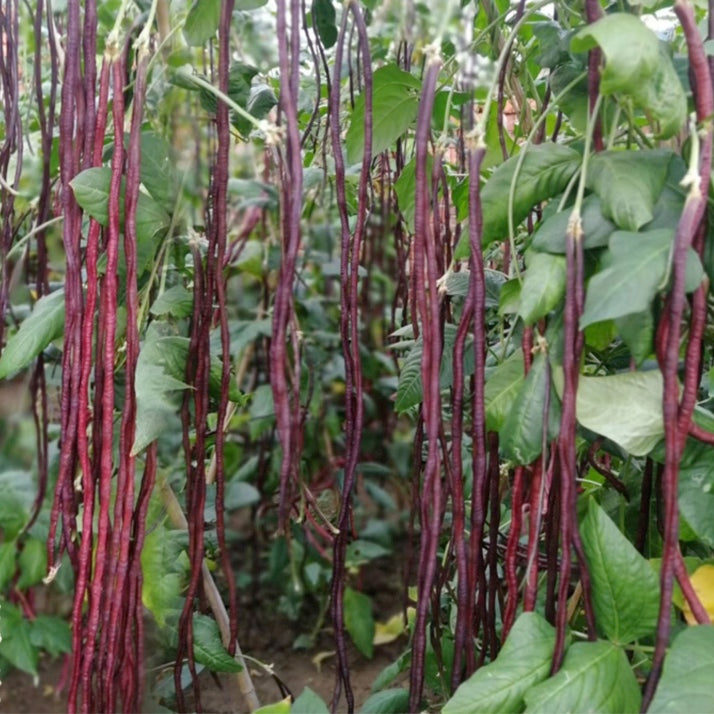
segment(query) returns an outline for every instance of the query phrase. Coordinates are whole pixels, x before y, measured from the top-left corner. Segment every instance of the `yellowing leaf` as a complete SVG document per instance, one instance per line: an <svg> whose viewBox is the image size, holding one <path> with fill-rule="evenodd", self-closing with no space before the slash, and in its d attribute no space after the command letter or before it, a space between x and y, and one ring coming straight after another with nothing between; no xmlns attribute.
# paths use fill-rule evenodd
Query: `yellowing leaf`
<svg viewBox="0 0 714 714"><path fill-rule="evenodd" d="M386 644L395 640L400 636L405 633L406 629L402 612L391 616L386 622L375 622L375 633L373 639L373 645L379 645ZM414 608L409 608L409 610L414 610Z"/></svg>
<svg viewBox="0 0 714 714"><path fill-rule="evenodd" d="M712 620L714 620L714 565L702 565L694 572L690 578L693 588L703 605ZM683 611L686 621L691 625L696 625L697 621L690 608L688 602L684 601Z"/></svg>

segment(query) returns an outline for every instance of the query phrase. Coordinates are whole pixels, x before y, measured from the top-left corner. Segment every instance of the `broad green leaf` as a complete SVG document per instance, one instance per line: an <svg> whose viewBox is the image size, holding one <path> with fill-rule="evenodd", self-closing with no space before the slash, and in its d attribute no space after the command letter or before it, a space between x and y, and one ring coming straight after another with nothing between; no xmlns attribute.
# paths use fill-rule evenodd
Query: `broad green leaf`
<svg viewBox="0 0 714 714"><path fill-rule="evenodd" d="M592 194L585 198L582 205L581 216L583 232L583 249L589 249L606 246L615 226L603 215L600 200L596 195ZM564 254L566 249L566 235L569 221L572 211L571 207L551 216L540 225L533 237L531 247L536 250L559 254Z"/></svg>
<svg viewBox="0 0 714 714"><path fill-rule="evenodd" d="M485 307L488 309L498 308L501 289L507 279L505 275L499 271L490 269L485 269L484 273L485 281ZM446 276L445 285L446 291L449 296L466 297L470 282L470 275L469 271L464 269L458 272L449 271Z"/></svg>
<svg viewBox="0 0 714 714"><path fill-rule="evenodd" d="M407 650L394 661L385 667L376 677L372 684L372 691L373 693L381 690L390 685L396 678L400 674L409 668L411 661L411 651Z"/></svg>
<svg viewBox="0 0 714 714"><path fill-rule="evenodd" d="M623 645L652 634L656 626L659 607L659 584L657 576L649 564L592 498L588 502L588 511L580 525L580 529L587 562L592 582L592 599L598 630L616 644Z"/></svg>
<svg viewBox="0 0 714 714"><path fill-rule="evenodd" d="M615 320L617 330L623 341L629 349L638 367L652 353L654 332L654 320L650 309L638 313L634 313L620 317Z"/></svg>
<svg viewBox="0 0 714 714"><path fill-rule="evenodd" d="M696 534L700 540L710 547L714 547L714 461L711 456L711 447L698 443L690 442L685 451L680 467L678 494L678 503L681 514Z"/></svg>
<svg viewBox="0 0 714 714"><path fill-rule="evenodd" d="M193 307L193 293L182 285L176 285L163 292L152 304L150 310L151 314L158 316L165 314L169 314L176 318L188 317L192 313Z"/></svg>
<svg viewBox="0 0 714 714"><path fill-rule="evenodd" d="M3 532L3 539L9 543L17 536L26 524L35 496L35 485L31 474L27 471L11 469L6 467L3 471L0 467L0 492L2 496L0 500L0 526Z"/></svg>
<svg viewBox="0 0 714 714"><path fill-rule="evenodd" d="M249 427L250 436L252 440L256 440L259 436L272 427L275 419L275 410L272 389L270 385L260 385L252 394L249 412L251 420Z"/></svg>
<svg viewBox="0 0 714 714"><path fill-rule="evenodd" d="M169 428L176 425L178 421L177 415L180 402L180 392L188 387L184 382L167 373L163 365L167 355L165 346L161 346L161 334L152 324L147 331L146 338L141 347L137 364L135 387L137 399L137 406L135 440L131 450L134 455L139 453Z"/></svg>
<svg viewBox="0 0 714 714"><path fill-rule="evenodd" d="M705 712L711 710L714 697L714 627L710 625L691 626L678 634L674 639L665 660L662 675L653 699L648 710L649 714L673 714L681 712Z"/></svg>
<svg viewBox="0 0 714 714"><path fill-rule="evenodd" d="M423 343L419 340L411 348L401 366L394 408L399 413L403 412L421 402L423 391L421 377L421 363L423 347Z"/></svg>
<svg viewBox="0 0 714 714"><path fill-rule="evenodd" d="M345 627L358 650L369 659L373 656L373 643L375 628L371 599L366 595L348 587L345 589L343 602Z"/></svg>
<svg viewBox="0 0 714 714"><path fill-rule="evenodd" d="M410 232L414 233L415 199L415 192L416 186L415 175L416 159L412 159L404 167L399 177L394 184L394 189L396 194L399 209L406 222L408 228ZM433 160L430 154L427 158L427 176L431 175Z"/></svg>
<svg viewBox="0 0 714 714"><path fill-rule="evenodd" d="M555 630L541 615L534 613L522 613L514 624L496 660L476 671L469 679L462 683L442 710L444 714L479 714L483 712L498 712L502 714L517 714L523 710L523 700L525 693L548 676L555 643Z"/></svg>
<svg viewBox="0 0 714 714"><path fill-rule="evenodd" d="M239 61L233 61L230 65L227 95L238 105L246 110L250 97L252 80L258 73L258 69L252 65ZM204 87L194 83L199 93L199 100L202 107L210 114L215 114L218 106L218 99L215 94ZM187 75L187 79L190 84L192 75Z"/></svg>
<svg viewBox="0 0 714 714"><path fill-rule="evenodd" d="M529 23L537 40L540 53L536 58L536 61L540 66L552 69L569 59L566 41L567 34L557 22L551 21L538 21Z"/></svg>
<svg viewBox="0 0 714 714"><path fill-rule="evenodd" d="M612 375L595 377L581 376L579 380L576 407L578 421L586 428L610 439L634 456L643 456L649 453L662 438L664 433L662 406L663 380L660 370L635 371ZM554 369L554 381L560 392L562 385L562 373Z"/></svg>
<svg viewBox="0 0 714 714"><path fill-rule="evenodd" d="M577 151L562 144L528 146L516 179L513 206L513 219L516 226L526 218L534 206L561 193L580 165L581 157ZM502 239L508 235L508 196L515 177L516 168L521 159L522 153L507 160L496 169L481 191L483 223L482 245L486 246L495 240ZM464 259L470 254L468 236L465 232L455 250L455 259ZM465 193L457 207L459 220L464 220L468 215L468 197Z"/></svg>
<svg viewBox="0 0 714 714"><path fill-rule="evenodd" d="M488 431L500 431L525 379L523 355L522 349L519 348L497 367L487 380L485 387L485 399L486 423Z"/></svg>
<svg viewBox="0 0 714 714"><path fill-rule="evenodd" d="M273 90L265 84L261 84L250 88L247 102L244 107L255 119L263 119L269 114L273 107L277 105L278 101ZM248 136L254 127L253 123L243 116L236 113L232 113L232 123L240 132L244 136ZM237 103L242 107L245 100L241 98Z"/></svg>
<svg viewBox="0 0 714 714"><path fill-rule="evenodd" d="M613 320L607 320L599 322L593 323L585 328L584 333L586 345L600 351L604 350L608 347L615 337L616 333L616 327Z"/></svg>
<svg viewBox="0 0 714 714"><path fill-rule="evenodd" d="M260 501L260 493L253 485L237 479L232 479L225 485L225 490L224 505L226 510L234 510L252 505Z"/></svg>
<svg viewBox="0 0 714 714"><path fill-rule="evenodd" d="M636 16L626 13L613 13L587 26L574 35L571 41L571 49L575 52L584 52L599 45L606 59L605 66L600 75L600 92L605 95L619 92L634 93L642 82L655 73L660 62L659 42L655 34Z"/></svg>
<svg viewBox="0 0 714 714"><path fill-rule="evenodd" d="M389 64L375 71L373 78L373 122L372 155L374 156L389 148L412 124L416 118L418 110L420 83L416 77L400 69L394 64ZM362 93L357 99L351 117L350 125L345 137L346 162L351 165L361 161L364 148L364 123L365 97Z"/></svg>
<svg viewBox="0 0 714 714"><path fill-rule="evenodd" d="M290 714L329 714L329 710L323 699L309 687L305 686L301 694L294 701L290 709Z"/></svg>
<svg viewBox="0 0 714 714"><path fill-rule="evenodd" d="M237 10L247 11L260 8L267 4L267 0L236 0L234 8Z"/></svg>
<svg viewBox="0 0 714 714"><path fill-rule="evenodd" d="M178 189L174 165L171 159L171 148L165 139L152 131L146 131L141 133L141 155L140 178L142 184L155 200L167 211L174 211Z"/></svg>
<svg viewBox="0 0 714 714"><path fill-rule="evenodd" d="M38 652L37 648L33 646L30 637L30 623L23 616L19 609L13 604L0 600L0 632L2 636L0 640L0 655L10 662L16 668L33 675L37 677Z"/></svg>
<svg viewBox="0 0 714 714"><path fill-rule="evenodd" d="M587 177L587 187L595 192L600 199L603 214L623 230L636 231L653 219L653 208L662 191L672 155L670 151L656 149L636 152L630 151L605 151L595 154L590 160Z"/></svg>
<svg viewBox="0 0 714 714"><path fill-rule="evenodd" d="M190 338L174 336L165 336L158 339L158 346L161 356L158 361L163 367L166 374L179 381L185 378L187 361L189 358ZM215 353L211 358L209 378L209 395L215 399L219 399L221 391L222 362ZM239 403L244 403L244 396L238 388L231 373L229 381L229 400Z"/></svg>
<svg viewBox="0 0 714 714"><path fill-rule="evenodd" d="M526 714L562 712L596 712L600 714L638 713L641 700L640 690L624 651L608 642L578 642L568 649L561 668L558 673L525 693Z"/></svg>
<svg viewBox="0 0 714 714"><path fill-rule="evenodd" d="M201 46L210 39L215 36L219 26L222 0L194 0L184 23L183 33L186 41L189 46Z"/></svg>
<svg viewBox="0 0 714 714"><path fill-rule="evenodd" d="M17 585L18 589L25 589L40 583L47 573L47 551L46 544L42 541L36 538L29 538L24 544L18 558L18 563L20 574Z"/></svg>
<svg viewBox="0 0 714 714"><path fill-rule="evenodd" d="M644 230L651 230L655 228L669 228L676 230L682 213L686 196L686 190L682 187L680 182L686 173L687 167L683 158L677 154L672 154L668 166L664 188L658 197L654 207L652 220L644 226Z"/></svg>
<svg viewBox="0 0 714 714"><path fill-rule="evenodd" d="M336 13L332 0L313 0L312 5L312 13L316 28L323 45L327 49L333 46L337 40Z"/></svg>
<svg viewBox="0 0 714 714"><path fill-rule="evenodd" d="M22 322L17 332L10 336L0 356L0 379L4 379L27 366L55 339L63 334L65 317L64 302L64 290L61 289L41 298L36 302L31 314Z"/></svg>
<svg viewBox="0 0 714 714"><path fill-rule="evenodd" d="M616 231L610 238L610 253L613 257L612 264L592 277L588 285L584 309L580 321L581 328L590 324L648 310L654 297L659 289L663 289L673 240L673 232L668 229L659 229L643 233Z"/></svg>
<svg viewBox="0 0 714 714"><path fill-rule="evenodd" d="M520 295L519 313L527 326L531 325L541 318L545 316L559 303L565 292L566 276L566 257L532 251L527 256L527 267Z"/></svg>
<svg viewBox="0 0 714 714"><path fill-rule="evenodd" d="M558 108L568 119L573 128L580 132L587 131L589 99L586 68L582 62L571 59L560 64L552 70L549 81L553 95L561 97L557 103Z"/></svg>
<svg viewBox="0 0 714 714"><path fill-rule="evenodd" d="M409 706L409 690L402 688L395 688L379 691L369 696L360 709L360 714L402 714L408 711Z"/></svg>
<svg viewBox="0 0 714 714"><path fill-rule="evenodd" d="M291 710L291 697L288 696L278 702L266 705L259 708L254 711L253 714L290 714Z"/></svg>
<svg viewBox="0 0 714 714"><path fill-rule="evenodd" d="M187 537L185 532L167 529L160 524L147 534L141 554L141 565L144 576L142 583L142 603L152 614L160 627L164 627L167 619L172 613L181 608L182 602L182 581L179 557L186 545Z"/></svg>
<svg viewBox="0 0 714 714"><path fill-rule="evenodd" d="M548 364L543 355L539 354L534 358L530 371L521 386L500 430L500 447L505 457L517 464L529 464L536 459L542 450L544 406L546 393ZM551 399L551 410L555 400Z"/></svg>
<svg viewBox="0 0 714 714"><path fill-rule="evenodd" d="M33 646L46 651L53 657L63 653L70 653L72 648L70 627L66 620L58 616L38 615L30 624L30 640Z"/></svg>
<svg viewBox="0 0 714 714"><path fill-rule="evenodd" d="M0 592L4 591L6 586L14 576L17 565L16 561L17 545L14 540L0 544Z"/></svg>
<svg viewBox="0 0 714 714"><path fill-rule="evenodd" d="M70 183L78 203L87 214L96 220L105 228L108 224L108 202L111 173L110 167L95 167L82 171ZM145 193L139 192L136 210L137 260L139 275L143 272L154 251L156 234L166 230L170 224L170 216L158 202ZM120 221L123 230L124 214L124 194L126 182L123 178L119 203ZM119 252L123 255L123 241L120 241ZM120 260L120 271L124 269L122 260Z"/></svg>
<svg viewBox="0 0 714 714"><path fill-rule="evenodd" d="M242 670L242 666L226 650L223 645L218 625L212 617L194 612L193 621L193 649L196 662L203 664L212 671L219 672L238 672Z"/></svg>
<svg viewBox="0 0 714 714"><path fill-rule="evenodd" d="M516 278L514 278L504 283L500 292L499 299L499 307L498 312L499 316L518 313L520 308L521 289L522 285L521 281Z"/></svg>
<svg viewBox="0 0 714 714"><path fill-rule="evenodd" d="M395 403L395 411L402 412L418 404L422 399L423 394L421 372L422 347L423 343L421 337L413 344L405 359L401 368ZM453 384L453 349L457 330L457 326L452 324L446 324L444 330L444 340L441 359L440 378L440 389L448 389ZM464 375L467 376L473 373L474 367L473 343L471 339L467 339L464 349Z"/></svg>
<svg viewBox="0 0 714 714"><path fill-rule="evenodd" d="M682 127L687 117L687 103L684 89L675 69L666 45L658 42L660 55L659 61L654 74L643 81L637 83L632 94L636 105L646 110L649 117L654 119L659 123L657 137L665 139L675 135Z"/></svg>

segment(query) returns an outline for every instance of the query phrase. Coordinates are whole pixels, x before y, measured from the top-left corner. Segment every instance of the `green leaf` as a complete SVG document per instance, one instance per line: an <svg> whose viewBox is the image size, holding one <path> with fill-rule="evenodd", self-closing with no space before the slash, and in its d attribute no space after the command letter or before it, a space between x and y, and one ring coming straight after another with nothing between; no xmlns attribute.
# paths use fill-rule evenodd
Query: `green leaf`
<svg viewBox="0 0 714 714"><path fill-rule="evenodd" d="M155 200L167 211L174 211L178 189L174 165L171 159L171 148L164 138L152 131L144 131L141 135L141 155L140 178L142 184Z"/></svg>
<svg viewBox="0 0 714 714"><path fill-rule="evenodd" d="M524 373L524 359L522 349L519 348L497 367L488 379L485 386L485 399L486 423L488 431L500 431L513 405L525 378Z"/></svg>
<svg viewBox="0 0 714 714"><path fill-rule="evenodd" d="M391 146L413 123L417 115L421 83L416 77L400 69L394 64L387 64L376 71L373 76L373 122L372 155L375 156ZM364 148L364 110L365 98L363 93L357 98L351 117L350 125L345 137L346 162L351 165L361 161Z"/></svg>
<svg viewBox="0 0 714 714"><path fill-rule="evenodd" d="M242 670L242 666L226 650L223 645L218 625L212 617L194 612L193 621L193 637L194 643L193 647L195 660L216 672L238 672Z"/></svg>
<svg viewBox="0 0 714 714"><path fill-rule="evenodd" d="M360 714L402 714L408 711L409 707L409 690L402 688L395 688L380 691L369 696L360 709Z"/></svg>
<svg viewBox="0 0 714 714"><path fill-rule="evenodd" d="M415 209L415 192L416 188L415 171L416 163L414 158L405 165L401 173L394 184L394 189L396 194L399 209L407 225L408 230L413 233L415 229L414 225ZM433 158L429 155L427 158L427 176L431 175L433 163Z"/></svg>
<svg viewBox="0 0 714 714"><path fill-rule="evenodd" d="M580 166L581 156L577 151L562 144L530 145L522 161L515 185L513 208L514 227L520 224L528 215L535 205L561 193ZM481 192L483 223L482 243L484 247L496 240L502 239L508 235L508 196L515 177L516 168L521 159L522 154L510 158L498 167L486 183ZM468 235L464 233L455 250L455 259L459 260L467 258L470 252ZM466 192L457 206L459 220L464 220L468 215L468 197Z"/></svg>
<svg viewBox="0 0 714 714"><path fill-rule="evenodd" d="M394 681L398 675L405 671L409 668L411 661L411 651L407 650L394 661L385 667L376 677L372 684L372 692L376 692L382 690Z"/></svg>
<svg viewBox="0 0 714 714"><path fill-rule="evenodd" d="M603 215L600 200L596 195L592 194L584 199L581 211L581 218L583 230L583 249L589 249L606 246L615 226ZM533 236L531 247L536 250L564 255L568 223L572 212L572 208L567 208L544 220Z"/></svg>
<svg viewBox="0 0 714 714"><path fill-rule="evenodd" d="M561 668L557 674L528 691L525 696L527 714L562 712L597 712L601 714L618 714L639 712L641 697L640 690L624 651L607 642L578 642L568 649Z"/></svg>
<svg viewBox="0 0 714 714"><path fill-rule="evenodd" d="M194 0L185 21L183 31L186 42L190 46L201 46L210 39L215 36L219 26L221 10L221 0Z"/></svg>
<svg viewBox="0 0 714 714"><path fill-rule="evenodd" d="M22 590L40 583L47 572L47 553L46 544L42 541L36 538L29 538L24 544L18 558L18 563L20 571L20 576L17 584L17 588Z"/></svg>
<svg viewBox="0 0 714 714"><path fill-rule="evenodd" d="M592 597L596 623L600 632L616 644L623 645L652 634L656 626L659 607L659 584L657 576L648 563L594 500L590 497L587 514L579 526L587 562L592 581Z"/></svg>
<svg viewBox="0 0 714 714"><path fill-rule="evenodd" d="M688 627L675 637L665 660L662 675L653 699L647 711L651 714L664 714L668 713L710 711L714 700L714 637L714 627L705 625Z"/></svg>
<svg viewBox="0 0 714 714"><path fill-rule="evenodd" d="M246 11L260 8L267 4L267 0L236 0L235 5L235 10L241 10Z"/></svg>
<svg viewBox="0 0 714 714"><path fill-rule="evenodd" d="M16 668L33 675L37 677L38 650L32 644L30 637L30 623L24 619L19 609L6 601L0 600L0 632L2 636L0 640L0 655L6 659Z"/></svg>
<svg viewBox="0 0 714 714"><path fill-rule="evenodd" d="M318 34L325 48L328 49L334 45L337 39L336 14L332 0L313 0L312 5L312 12Z"/></svg>
<svg viewBox="0 0 714 714"><path fill-rule="evenodd" d="M159 338L158 347L161 355L157 361L163 367L166 374L178 381L183 380L186 374L186 365L189 358L190 339L172 335ZM218 356L214 353L211 357L209 379L209 394L213 399L218 399L221 393L222 363ZM244 395L240 392L231 374L229 381L229 400L239 403L244 403Z"/></svg>
<svg viewBox="0 0 714 714"><path fill-rule="evenodd" d="M135 438L131 453L135 456L168 429L176 425L178 419L177 415L180 403L180 391L187 388L187 384L164 371L164 360L169 356L165 347L161 343L161 334L153 323L147 330L146 338L141 347L137 364L135 387L137 399L137 409Z"/></svg>
<svg viewBox="0 0 714 714"><path fill-rule="evenodd" d="M511 314L517 314L520 308L520 300L522 283L516 277L504 283L500 292L499 299L499 307L498 312L499 316Z"/></svg>
<svg viewBox="0 0 714 714"><path fill-rule="evenodd" d="M17 545L15 541L0 543L0 592L3 592L8 584L14 576L16 569L16 555Z"/></svg>
<svg viewBox="0 0 714 714"><path fill-rule="evenodd" d="M163 292L152 304L150 310L151 314L158 316L165 314L169 314L176 318L188 317L192 313L193 307L193 293L187 289L182 285L176 285Z"/></svg>
<svg viewBox="0 0 714 714"><path fill-rule="evenodd" d="M54 340L63 334L65 317L64 304L64 290L61 289L39 299L35 304L31 314L22 322L18 331L9 338L0 356L0 379L4 379L27 366Z"/></svg>
<svg viewBox="0 0 714 714"><path fill-rule="evenodd" d="M182 569L179 558L186 544L187 536L185 532L166 529L163 525L159 525L147 534L141 554L141 563L143 575L142 588L142 603L153 615L160 627L164 627L169 616L176 610L180 610L182 603L182 578L180 573Z"/></svg>
<svg viewBox="0 0 714 714"><path fill-rule="evenodd" d="M401 368L395 403L396 412L402 412L418 404L422 399L423 394L421 374L422 342L421 336L413 345L406 357ZM453 383L453 350L458 326L451 324L446 324L444 330L444 341L441 359L440 378L440 389L448 389ZM467 376L473 373L474 367L472 340L467 338L464 351L464 375Z"/></svg>
<svg viewBox="0 0 714 714"><path fill-rule="evenodd" d="M548 365L544 356L540 354L534 358L531 368L516 397L506 417L500 432L500 447L505 457L517 464L531 464L542 452L543 412L546 391ZM551 398L551 411L554 405Z"/></svg>
<svg viewBox="0 0 714 714"><path fill-rule="evenodd" d="M401 366L394 408L399 413L403 412L419 403L422 398L421 367L423 344L420 339L411 348Z"/></svg>
<svg viewBox="0 0 714 714"><path fill-rule="evenodd" d="M663 381L660 370L635 371L612 375L595 377L581 376L579 380L576 407L578 421L586 428L610 439L634 456L643 456L649 453L663 437L664 431L662 412ZM562 373L554 369L554 380L560 392Z"/></svg>
<svg viewBox="0 0 714 714"><path fill-rule="evenodd" d="M532 325L547 314L559 303L565 292L566 276L566 262L565 257L532 251L526 255L527 268L520 294L519 313L527 326Z"/></svg>
<svg viewBox="0 0 714 714"><path fill-rule="evenodd" d="M595 154L590 160L587 177L587 187L595 192L601 200L602 213L619 227L625 230L636 231L652 219L654 206L663 189L672 154L669 150L658 150L640 151L605 151Z"/></svg>
<svg viewBox="0 0 714 714"><path fill-rule="evenodd" d="M225 498L224 505L226 510L234 510L252 505L260 501L260 493L253 485L239 480L233 479L225 486Z"/></svg>
<svg viewBox="0 0 714 714"><path fill-rule="evenodd" d="M622 339L629 349L638 367L652 353L654 332L654 321L651 310L646 310L642 312L626 315L616 319L616 328Z"/></svg>
<svg viewBox="0 0 714 714"><path fill-rule="evenodd" d="M643 81L654 74L660 62L659 42L655 34L636 16L626 13L613 13L587 26L574 35L571 41L571 49L579 54L600 45L606 60L605 66L600 75L600 92L605 95L619 92L634 93Z"/></svg>
<svg viewBox="0 0 714 714"><path fill-rule="evenodd" d="M255 440L273 425L275 418L274 400L271 385L260 385L253 393L251 399L251 403L249 412L251 420L249 427L250 436L252 440Z"/></svg>
<svg viewBox="0 0 714 714"><path fill-rule="evenodd" d="M674 135L682 128L687 116L687 103L684 89L675 69L666 44L660 41L659 46L660 56L658 65L653 75L636 84L633 96L636 105L646 110L649 116L659 123L657 134L658 138L666 139Z"/></svg>
<svg viewBox="0 0 714 714"><path fill-rule="evenodd" d="M264 83L250 88L249 95L246 104L244 99L236 100L239 105L244 107L255 119L263 119L269 114L273 107L277 105L278 101L272 89ZM236 113L232 113L232 123L240 132L244 136L248 136L254 127L253 123L243 116Z"/></svg>
<svg viewBox="0 0 714 714"><path fill-rule="evenodd" d="M658 290L663 288L674 235L670 229L659 229L643 233L635 233L620 231L613 233L610 239L610 252L614 260L613 264L593 276L588 284L584 309L580 321L581 328L592 323L647 311Z"/></svg>
<svg viewBox="0 0 714 714"><path fill-rule="evenodd" d="M548 676L555 643L555 629L540 615L534 612L521 614L514 624L496 660L476 671L469 679L462 683L442 710L444 714L479 714L483 712L498 712L502 714L517 714L523 710L523 700L525 693Z"/></svg>
<svg viewBox="0 0 714 714"><path fill-rule="evenodd" d="M253 714L290 714L291 710L291 697L287 696L282 700L278 702L266 705L254 710Z"/></svg>
<svg viewBox="0 0 714 714"><path fill-rule="evenodd" d="M53 657L63 653L70 653L72 648L71 635L69 624L62 618L57 616L39 615L30 623L30 640L33 646L46 651Z"/></svg>
<svg viewBox="0 0 714 714"><path fill-rule="evenodd" d="M87 214L96 220L105 228L108 224L108 203L111 172L110 167L93 167L78 174L70 183L78 203ZM139 275L143 272L154 251L156 234L164 231L170 226L170 216L158 202L145 193L140 191L136 207L137 259ZM119 204L120 222L123 231L124 215L124 196L126 180L122 179ZM119 252L123 256L123 241L120 241ZM120 271L124 270L123 261L120 260Z"/></svg>
<svg viewBox="0 0 714 714"><path fill-rule="evenodd" d="M309 687L305 686L302 692L293 703L290 709L290 714L329 714L329 710L323 699Z"/></svg>
<svg viewBox="0 0 714 714"><path fill-rule="evenodd" d="M373 656L373 642L375 627L371 600L367 595L346 587L343 600L345 627L358 650L369 659Z"/></svg>
<svg viewBox="0 0 714 714"><path fill-rule="evenodd" d="M680 467L678 494L678 503L681 514L700 540L711 548L714 547L714 461L711 457L711 447L698 443L694 443L686 448Z"/></svg>

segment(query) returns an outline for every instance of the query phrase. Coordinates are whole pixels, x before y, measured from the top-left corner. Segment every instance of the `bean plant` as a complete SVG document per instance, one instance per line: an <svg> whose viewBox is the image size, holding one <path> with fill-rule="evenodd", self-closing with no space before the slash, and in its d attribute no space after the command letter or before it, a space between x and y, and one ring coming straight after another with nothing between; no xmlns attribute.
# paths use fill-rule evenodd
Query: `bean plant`
<svg viewBox="0 0 714 714"><path fill-rule="evenodd" d="M230 675L240 711L482 712L708 710L714 695L714 403L710 282L714 276L712 158L714 11L703 1L359 0L66 0L0 3L0 62L4 121L0 128L0 403L0 480L0 673L15 668L37 676L40 653L66 656L68 711L140 711L150 700L179 711L201 711L202 670ZM259 701L250 673L263 665L239 645L247 623L238 598L271 587L284 617L311 620L294 644L310 649L325 630L333 637L337 674L330 702L306 688L297 698L283 685L273 704ZM386 629L404 652L380 674L367 701L356 702L349 674L357 656L370 658ZM385 624L375 616L366 565L399 561L400 614ZM147 626L173 663L149 679ZM43 613L39 594L68 605L54 614Z"/></svg>

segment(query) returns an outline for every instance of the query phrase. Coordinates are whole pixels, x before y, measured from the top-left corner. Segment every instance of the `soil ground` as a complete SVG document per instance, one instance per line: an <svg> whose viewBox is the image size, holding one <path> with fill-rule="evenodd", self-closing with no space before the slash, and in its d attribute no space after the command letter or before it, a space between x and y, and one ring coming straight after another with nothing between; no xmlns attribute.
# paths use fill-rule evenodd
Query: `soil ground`
<svg viewBox="0 0 714 714"><path fill-rule="evenodd" d="M244 653L272 667L274 672L296 698L307 685L329 703L335 682L335 658L331 630L326 625L311 650L293 650L294 639L313 627L315 620L311 616L294 623L276 613L275 601L258 599L242 610L242 629L238 636ZM57 686L62 679L64 659L53 660L45 659L41 662L39 682L34 686L31 676L15 671L5 678L0 686L0 712L11 714L52 714L66 711L66 687L58 693ZM382 669L394 661L407 645L404 637L396 641L376 647L373 659L367 659L350 646L351 681L357 710L370 694L373 682ZM366 591L373 596L376 618L382 620L399 611L401 600L400 578L393 563L378 562L363 571L363 582L370 584ZM204 672L200 677L204 713L225 714L246 711L234 681L226 675L215 678ZM262 705L278 701L283 698L278 685L270 675L256 665L250 668L258 696ZM170 711L147 699L143 707L146 714Z"/></svg>

